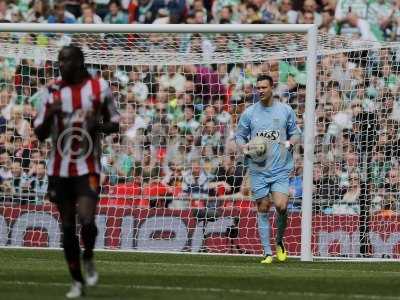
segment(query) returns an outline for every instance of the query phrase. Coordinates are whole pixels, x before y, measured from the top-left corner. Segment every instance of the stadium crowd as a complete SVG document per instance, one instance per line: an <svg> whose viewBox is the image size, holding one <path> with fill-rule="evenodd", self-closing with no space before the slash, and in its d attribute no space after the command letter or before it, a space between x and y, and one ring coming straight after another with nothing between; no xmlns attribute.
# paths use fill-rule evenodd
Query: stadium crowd
<svg viewBox="0 0 400 300"><path fill-rule="evenodd" d="M257 76L262 73L271 74L276 84L274 95L276 99L290 104L296 111L300 130L304 127L303 118L305 102L305 61L301 58L247 64L185 65L152 66L148 65L123 66L92 65L93 70L109 81L119 105L121 116L121 131L106 139L101 163L103 168L102 179L103 195L116 195L122 198L148 198L161 200L150 201L150 206L187 207L191 202L178 200L186 196L192 199L201 199L210 196L219 199L248 198L250 194L247 169L232 139L240 113L258 97L254 87ZM400 210L400 101L399 55L396 47L389 47L374 51L361 51L326 55L318 61L318 80L316 114L314 193L316 207L326 213L358 213L360 198L368 197L374 211L389 215ZM326 0L216 0L212 1L192 0L132 0L62 1L28 0L14 1L0 0L0 18L1 22L96 23L120 24L125 23L252 24L275 23L317 23L320 31L360 39L379 41L397 41L400 30L400 1ZM42 87L57 75L51 62L36 60L0 57L0 191L4 200L42 203L47 186L46 159L50 144L40 144L34 136L31 123L36 114ZM183 39L178 49L182 52L199 52L206 56L218 51L219 46L230 42L220 35L217 39L193 34L193 38ZM290 180L291 199L299 200L302 196L302 145L295 149L295 168ZM53 35L15 35L16 42L46 45L52 42ZM131 202L142 206L144 202Z"/></svg>

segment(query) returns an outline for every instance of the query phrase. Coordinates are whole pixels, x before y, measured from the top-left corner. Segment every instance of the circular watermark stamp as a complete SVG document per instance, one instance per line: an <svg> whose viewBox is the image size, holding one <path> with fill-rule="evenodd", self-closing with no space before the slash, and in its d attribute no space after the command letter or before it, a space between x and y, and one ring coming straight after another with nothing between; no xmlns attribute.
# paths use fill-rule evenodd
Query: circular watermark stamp
<svg viewBox="0 0 400 300"><path fill-rule="evenodd" d="M93 141L89 133L85 129L78 127L69 127L62 132L59 136L57 140L57 150L59 154L62 158L69 157L70 162L76 163L81 160L84 160L90 156L93 150ZM79 145L80 146L75 149L75 145Z"/></svg>

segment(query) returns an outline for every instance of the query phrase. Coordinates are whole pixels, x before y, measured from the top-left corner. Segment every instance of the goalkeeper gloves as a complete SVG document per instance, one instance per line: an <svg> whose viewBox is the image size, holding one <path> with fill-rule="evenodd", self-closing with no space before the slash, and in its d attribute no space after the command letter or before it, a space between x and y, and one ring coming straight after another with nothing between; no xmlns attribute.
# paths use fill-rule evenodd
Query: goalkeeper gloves
<svg viewBox="0 0 400 300"><path fill-rule="evenodd" d="M294 146L290 141L286 141L285 144L285 148L289 151L287 152L293 153L293 150Z"/></svg>
<svg viewBox="0 0 400 300"><path fill-rule="evenodd" d="M241 146L242 153L243 153L245 158L250 159L251 159L250 154L249 144L248 143Z"/></svg>
<svg viewBox="0 0 400 300"><path fill-rule="evenodd" d="M241 146L241 149L244 155L248 155L249 153L249 144L245 144Z"/></svg>

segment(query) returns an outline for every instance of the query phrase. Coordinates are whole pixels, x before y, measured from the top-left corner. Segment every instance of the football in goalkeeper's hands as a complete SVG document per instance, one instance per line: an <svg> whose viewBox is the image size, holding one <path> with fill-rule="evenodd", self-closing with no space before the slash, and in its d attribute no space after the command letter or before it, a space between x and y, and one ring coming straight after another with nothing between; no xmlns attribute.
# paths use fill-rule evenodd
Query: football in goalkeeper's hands
<svg viewBox="0 0 400 300"><path fill-rule="evenodd" d="M267 142L265 138L261 136L255 136L248 144L248 148L245 154L249 156L254 162L262 162L266 160L268 148L267 150Z"/></svg>

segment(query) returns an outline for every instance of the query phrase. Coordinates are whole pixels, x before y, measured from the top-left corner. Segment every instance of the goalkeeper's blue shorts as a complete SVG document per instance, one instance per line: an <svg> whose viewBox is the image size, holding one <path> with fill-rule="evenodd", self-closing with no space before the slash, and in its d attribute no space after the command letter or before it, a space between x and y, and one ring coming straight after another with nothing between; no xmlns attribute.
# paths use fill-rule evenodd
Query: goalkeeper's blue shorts
<svg viewBox="0 0 400 300"><path fill-rule="evenodd" d="M254 173L256 174L251 174L250 179L252 195L252 199L256 201L267 196L270 192L280 192L289 195L289 179L287 174L283 174L282 176L276 176L272 178L266 176L261 173Z"/></svg>

